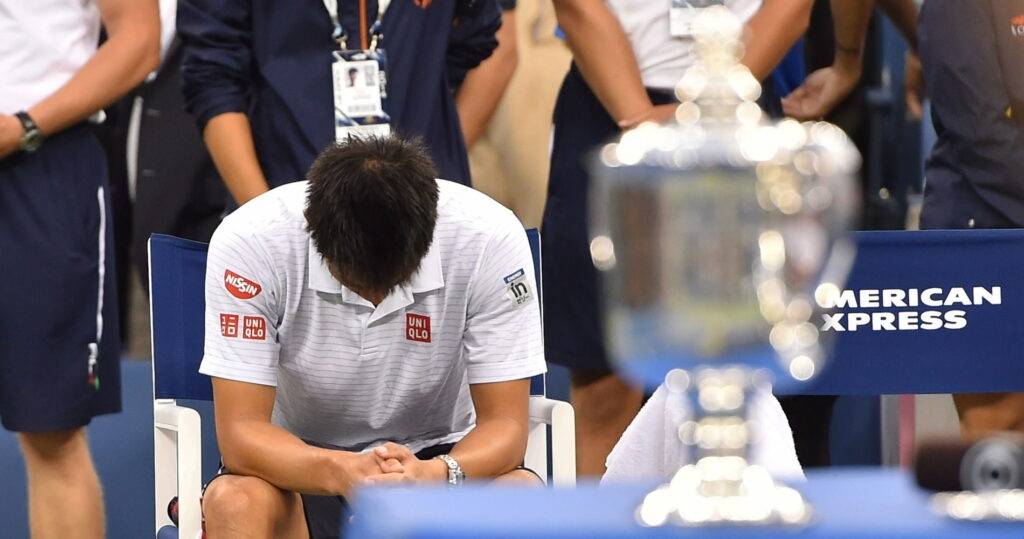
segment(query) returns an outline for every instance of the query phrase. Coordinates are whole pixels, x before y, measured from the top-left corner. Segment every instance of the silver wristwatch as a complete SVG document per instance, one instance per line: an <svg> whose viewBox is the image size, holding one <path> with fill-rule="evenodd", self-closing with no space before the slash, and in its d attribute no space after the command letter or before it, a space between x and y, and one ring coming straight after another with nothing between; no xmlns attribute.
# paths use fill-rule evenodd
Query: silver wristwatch
<svg viewBox="0 0 1024 539"><path fill-rule="evenodd" d="M448 469L448 483L449 487L457 487L463 484L465 480L465 475L461 467L457 461L449 455L444 454L434 457L443 461L444 461Z"/></svg>

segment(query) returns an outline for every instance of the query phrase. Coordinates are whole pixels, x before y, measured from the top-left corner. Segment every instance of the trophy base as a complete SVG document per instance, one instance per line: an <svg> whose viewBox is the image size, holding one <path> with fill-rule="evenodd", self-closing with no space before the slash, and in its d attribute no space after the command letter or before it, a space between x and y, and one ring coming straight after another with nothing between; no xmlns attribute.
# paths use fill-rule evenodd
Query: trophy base
<svg viewBox="0 0 1024 539"><path fill-rule="evenodd" d="M1024 490L1016 489L1004 489L984 492L963 491L959 492L944 492L936 494L931 497L931 507L936 514L957 520L980 521L1024 522Z"/></svg>
<svg viewBox="0 0 1024 539"><path fill-rule="evenodd" d="M637 521L644 526L780 525L799 526L810 522L813 511L798 490L775 481L765 467L751 463L748 458L751 433L748 417L750 397L757 386L770 391L769 377L759 369L741 365L704 366L693 372L676 369L669 372L664 381L665 387L679 398L687 398L693 405L693 417L677 427L680 443L691 449L692 463L681 466L668 483L660 486L646 496L636 513Z"/></svg>
<svg viewBox="0 0 1024 539"><path fill-rule="evenodd" d="M740 457L705 457L696 464L683 466L667 484L662 485L647 495L636 512L637 521L645 527L674 526L694 527L724 525L765 526L777 525L788 526L802 526L809 522L814 512L797 489L775 482L763 467L750 464Z"/></svg>

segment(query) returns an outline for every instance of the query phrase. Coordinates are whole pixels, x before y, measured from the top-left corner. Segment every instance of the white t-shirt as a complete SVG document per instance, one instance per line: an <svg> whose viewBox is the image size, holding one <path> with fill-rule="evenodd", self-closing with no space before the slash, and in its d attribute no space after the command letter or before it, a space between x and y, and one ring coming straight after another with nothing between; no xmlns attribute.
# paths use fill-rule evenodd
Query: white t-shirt
<svg viewBox="0 0 1024 539"><path fill-rule="evenodd" d="M65 84L88 60L97 49L100 26L99 12L94 0L0 0L0 112L10 114L28 108L47 97Z"/></svg>
<svg viewBox="0 0 1024 539"><path fill-rule="evenodd" d="M545 372L539 311L531 253L522 225L511 212L476 190L439 179L438 217L432 245L409 284L397 288L376 307L334 279L308 237L304 215L307 182L288 183L249 202L227 217L212 238L207 266L205 355L199 371L210 376L277 387L272 421L301 438L357 451L391 440L414 450L460 440L476 423L468 385L526 378Z"/></svg>
<svg viewBox="0 0 1024 539"><path fill-rule="evenodd" d="M642 79L645 87L654 89L669 90L673 89L694 61L696 52L691 38L676 37L670 36L669 12L670 0L605 0L611 12L615 15L630 41L640 69ZM724 5L731 10L745 23L757 12L761 5L762 0L724 0Z"/></svg>

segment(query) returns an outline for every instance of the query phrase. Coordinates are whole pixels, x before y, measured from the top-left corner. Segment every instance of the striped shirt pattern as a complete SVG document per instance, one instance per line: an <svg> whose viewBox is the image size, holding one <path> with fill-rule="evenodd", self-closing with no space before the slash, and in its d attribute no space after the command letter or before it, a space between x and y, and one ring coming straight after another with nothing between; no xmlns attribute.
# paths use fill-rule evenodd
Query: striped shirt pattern
<svg viewBox="0 0 1024 539"><path fill-rule="evenodd" d="M511 212L478 191L439 179L440 192L433 244L410 282L392 292L376 307L335 280L310 241L304 216L306 181L284 185L247 203L226 218L211 240L206 277L206 338L202 374L277 388L272 421L301 438L357 451L391 440L416 451L437 444L459 441L476 421L467 385L527 378L545 371L539 310L530 250L522 225Z"/></svg>

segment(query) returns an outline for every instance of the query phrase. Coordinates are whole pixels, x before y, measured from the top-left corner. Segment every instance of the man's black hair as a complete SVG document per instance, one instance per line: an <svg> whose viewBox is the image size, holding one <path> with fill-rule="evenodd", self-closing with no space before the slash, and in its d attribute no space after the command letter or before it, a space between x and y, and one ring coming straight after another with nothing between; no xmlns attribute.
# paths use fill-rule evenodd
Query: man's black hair
<svg viewBox="0 0 1024 539"><path fill-rule="evenodd" d="M330 146L319 155L307 174L307 210L308 230L319 253L339 274L345 285L358 291L388 293L396 286L406 283L418 269L431 244L437 216L438 187L435 179L438 173L424 146L418 139L409 140L391 136L387 137L350 137L347 141Z"/></svg>

